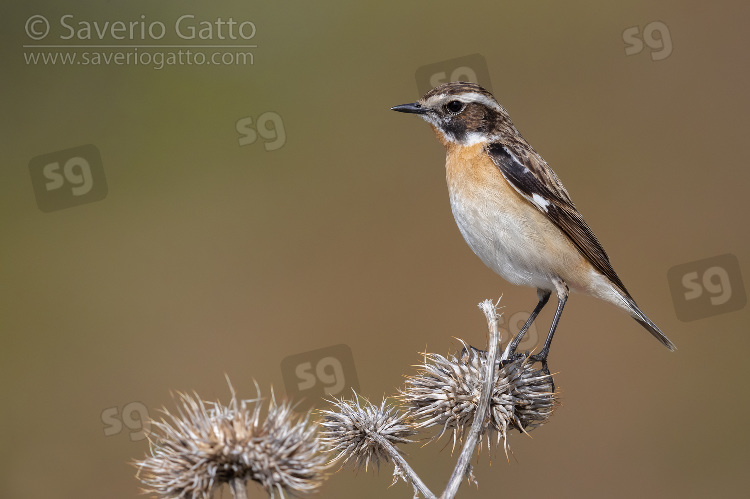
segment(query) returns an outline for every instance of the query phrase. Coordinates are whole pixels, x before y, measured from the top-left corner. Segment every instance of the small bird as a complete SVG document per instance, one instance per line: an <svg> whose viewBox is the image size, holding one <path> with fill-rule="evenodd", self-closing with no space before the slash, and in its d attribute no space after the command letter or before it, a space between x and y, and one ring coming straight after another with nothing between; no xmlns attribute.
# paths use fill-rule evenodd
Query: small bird
<svg viewBox="0 0 750 499"><path fill-rule="evenodd" d="M487 90L477 84L466 82L450 82L432 89L416 102L392 107L394 111L416 114L429 123L439 140L446 147L446 175L452 212L459 229L466 242L483 263L510 283L536 287L538 303L521 330L506 349L513 354L523 336L548 301L552 291L556 292L558 305L543 348L532 359L546 365L552 339L571 289L603 299L626 311L667 348L674 350L675 346L640 309L615 272L602 246L572 202L568 193L556 174L515 128L507 112Z"/></svg>

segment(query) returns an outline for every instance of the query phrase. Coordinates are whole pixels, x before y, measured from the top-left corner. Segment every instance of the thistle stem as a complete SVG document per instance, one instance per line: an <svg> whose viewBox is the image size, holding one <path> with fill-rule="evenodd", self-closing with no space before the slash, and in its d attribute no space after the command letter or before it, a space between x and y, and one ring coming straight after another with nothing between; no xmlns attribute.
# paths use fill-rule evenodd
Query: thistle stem
<svg viewBox="0 0 750 499"><path fill-rule="evenodd" d="M238 477L234 477L230 483L230 486L234 499L248 499L247 492L246 484L245 480Z"/></svg>
<svg viewBox="0 0 750 499"><path fill-rule="evenodd" d="M495 378L495 368L498 358L500 335L497 309L491 300L486 300L478 305L487 318L489 330L489 341L487 359L484 369L480 396L474 416L472 425L454 470L440 499L453 499L457 492L469 466L471 458L486 426L490 399L492 394Z"/></svg>
<svg viewBox="0 0 750 499"><path fill-rule="evenodd" d="M388 440L376 432L372 432L368 431L368 436L377 442L382 448L388 452L389 456L393 461L404 473L412 485L423 495L425 499L438 499L424 483L410 466L400 453L396 447L391 444Z"/></svg>

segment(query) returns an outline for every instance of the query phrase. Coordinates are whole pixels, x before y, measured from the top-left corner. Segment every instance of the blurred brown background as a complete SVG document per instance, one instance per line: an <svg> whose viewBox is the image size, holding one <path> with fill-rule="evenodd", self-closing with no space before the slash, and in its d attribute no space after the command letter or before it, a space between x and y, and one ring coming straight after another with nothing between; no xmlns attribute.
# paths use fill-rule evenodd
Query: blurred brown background
<svg viewBox="0 0 750 499"><path fill-rule="evenodd" d="M627 316L597 300L574 294L567 307L550 358L563 403L548 425L527 436L512 434L510 463L500 450L481 456L475 471L480 489L464 486L459 497L494 497L528 494L544 497L735 497L743 491L750 462L745 357L748 347L748 308L740 301L732 312L714 308L702 298L728 291L719 278L701 284L706 294L695 302L701 318L679 321L666 272L672 267L732 253L742 271L727 270L734 294L750 275L750 239L747 228L749 69L747 2L565 2L339 4L331 2L44 2L2 5L2 141L5 156L0 174L0 357L2 409L0 492L1 497L135 497L140 489L129 461L143 457L148 445L138 435L140 415L173 406L170 391L195 390L205 398L227 400L226 372L242 397L254 396L253 378L266 390L287 393L281 368L284 358L341 344L350 347L361 393L373 399L395 392L423 349L444 354L458 347L454 336L484 346L486 326L476 303L501 296L508 317L534 308L535 291L507 284L482 265L464 243L451 217L444 177L444 153L425 122L389 111L390 106L418 99L417 69L477 53L485 59L494 92L525 136L558 173L639 304L679 347L672 355ZM162 21L169 31L159 44L226 44L229 40L185 40L174 37L174 20L187 13L199 20L250 20L257 26L253 64L148 66L27 63L32 44L147 44L150 40L60 40L60 16L72 15L68 22ZM32 158L86 144L98 147L107 187L104 199L44 213L37 204L29 166ZM391 465L376 474L342 471L329 481L318 497L411 497L404 484L390 488ZM438 491L455 463L448 447L406 448L417 471ZM36 42L26 34L29 18L42 14L52 25L47 39ZM537 322L541 337L551 321L554 301ZM263 129L253 142L252 130L264 113ZM698 282L706 269L696 262Z"/></svg>

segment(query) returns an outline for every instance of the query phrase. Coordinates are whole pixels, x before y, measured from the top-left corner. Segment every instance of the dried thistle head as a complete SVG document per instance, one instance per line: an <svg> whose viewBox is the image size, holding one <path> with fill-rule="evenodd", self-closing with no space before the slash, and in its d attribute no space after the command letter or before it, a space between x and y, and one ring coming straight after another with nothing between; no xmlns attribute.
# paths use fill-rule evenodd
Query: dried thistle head
<svg viewBox="0 0 750 499"><path fill-rule="evenodd" d="M209 499L222 484L240 480L243 484L251 480L260 484L272 498L277 491L284 498L284 492L295 494L310 492L318 488L326 477L327 458L316 438L316 430L309 420L309 415L302 417L294 414L289 403L277 404L272 395L266 418L261 420L262 398L238 401L233 389L229 405L201 400L197 394L189 395L180 392L176 415L164 409L166 418L152 424L155 431L150 438L150 455L134 464L139 468L137 476L148 487L146 491L165 497L200 499Z"/></svg>
<svg viewBox="0 0 750 499"><path fill-rule="evenodd" d="M483 373L487 358L487 353L464 344L463 350L457 355L451 355L447 358L437 354L426 354L417 374L407 378L405 387L398 396L412 409L412 415L418 422L418 428L443 427L433 439L438 439L448 431L452 432L454 446L472 425L481 390ZM514 428L522 432L526 432L545 423L552 414L556 402L551 375L533 368L533 363L526 356L522 357L495 370L495 381L490 403L490 420L487 428L489 433L496 432L498 443L501 437L505 442L509 430Z"/></svg>
<svg viewBox="0 0 750 499"><path fill-rule="evenodd" d="M408 413L401 413L394 405L387 405L385 399L379 407L364 399L364 404L360 403L360 397L355 393L355 401L334 398L331 402L336 410L324 410L320 411L324 416L321 426L321 439L331 450L339 453L333 458L332 463L343 459L343 464L353 462L355 469L367 469L371 462L379 467L381 461L389 462L388 453L373 435L378 435L394 446L399 443L411 443L410 437L417 433L413 422Z"/></svg>

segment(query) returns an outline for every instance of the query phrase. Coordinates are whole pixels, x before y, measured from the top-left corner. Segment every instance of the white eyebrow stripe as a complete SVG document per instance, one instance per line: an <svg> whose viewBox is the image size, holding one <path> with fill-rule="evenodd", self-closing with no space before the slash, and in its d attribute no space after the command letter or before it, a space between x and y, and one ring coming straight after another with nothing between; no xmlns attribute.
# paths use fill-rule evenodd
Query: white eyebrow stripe
<svg viewBox="0 0 750 499"><path fill-rule="evenodd" d="M494 109L496 111L500 111L500 105L494 100L485 95L479 93L473 92L453 96L458 100L465 103L477 102L485 105L490 108Z"/></svg>
<svg viewBox="0 0 750 499"><path fill-rule="evenodd" d="M474 102L482 104L496 111L500 112L502 107L493 99L485 95L475 92L468 92L461 94L444 94L442 93L431 97L428 101L429 105L440 103L444 101L455 100L468 104Z"/></svg>

